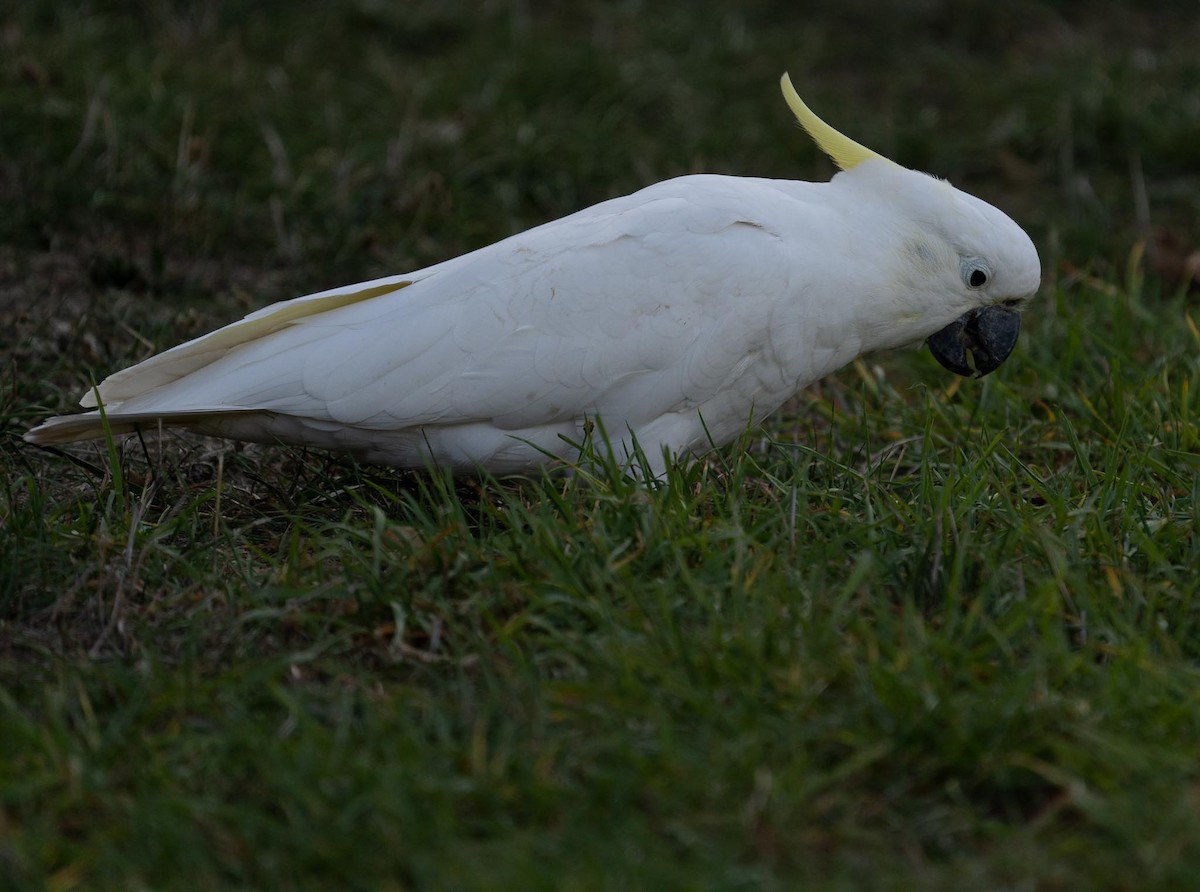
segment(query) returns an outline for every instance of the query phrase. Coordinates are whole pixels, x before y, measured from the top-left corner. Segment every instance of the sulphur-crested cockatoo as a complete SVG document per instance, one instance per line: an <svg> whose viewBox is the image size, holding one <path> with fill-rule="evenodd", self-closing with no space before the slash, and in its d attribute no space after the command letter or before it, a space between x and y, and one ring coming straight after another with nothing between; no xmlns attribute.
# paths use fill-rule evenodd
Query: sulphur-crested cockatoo
<svg viewBox="0 0 1200 892"><path fill-rule="evenodd" d="M735 438L804 387L865 353L925 340L941 363L959 375L988 374L1007 357L1017 341L1022 304L1039 288L1040 261L1030 238L1006 214L945 182L895 164L834 130L805 106L784 74L783 94L800 123L842 170L828 184L699 174L663 181L428 268L280 302L108 377L80 401L93 412L50 419L25 435L33 443L54 444L169 425L240 440L302 444L348 452L368 461L406 467L436 465L505 473L572 459L596 419L623 461L637 441L657 474L670 458L702 453Z"/></svg>

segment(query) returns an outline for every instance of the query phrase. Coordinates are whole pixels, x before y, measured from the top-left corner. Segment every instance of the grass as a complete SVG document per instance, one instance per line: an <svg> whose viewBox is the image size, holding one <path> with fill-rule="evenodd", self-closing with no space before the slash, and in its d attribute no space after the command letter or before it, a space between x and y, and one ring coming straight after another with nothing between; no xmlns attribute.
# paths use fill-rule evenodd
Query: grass
<svg viewBox="0 0 1200 892"><path fill-rule="evenodd" d="M1146 222L1129 171L1141 173L1152 223L1186 235L1195 221L1196 25L1184 2L1134 14L1117 4L957 4L955 16L851 3L802 16L799 4L524 4L69 4L35 0L0 18L0 335L6 359L0 406L0 885L13 888L891 888L1188 889L1200 869L1200 539L1200 310L1139 249ZM648 489L603 464L573 478L465 481L356 466L329 456L175 436L52 453L24 446L18 435L111 371L278 298L426 264L665 176L696 170L820 178L830 171L790 125L773 83L785 67L819 112L863 142L996 201L1030 228L1048 264L1045 287L1012 360L984 382L953 382L924 352L872 357L801 395L765 429Z"/></svg>

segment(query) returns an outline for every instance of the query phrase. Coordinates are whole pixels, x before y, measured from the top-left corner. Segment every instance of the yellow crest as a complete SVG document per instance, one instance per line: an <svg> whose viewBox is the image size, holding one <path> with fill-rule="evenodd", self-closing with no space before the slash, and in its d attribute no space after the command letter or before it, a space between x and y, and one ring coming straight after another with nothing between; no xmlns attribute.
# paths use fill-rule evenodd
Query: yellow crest
<svg viewBox="0 0 1200 892"><path fill-rule="evenodd" d="M816 116L798 95L792 84L789 76L786 72L781 79L781 88L785 99L800 124L822 150L826 152L837 166L843 170L848 170L862 162L872 158L889 161L884 157L852 140L840 133Z"/></svg>

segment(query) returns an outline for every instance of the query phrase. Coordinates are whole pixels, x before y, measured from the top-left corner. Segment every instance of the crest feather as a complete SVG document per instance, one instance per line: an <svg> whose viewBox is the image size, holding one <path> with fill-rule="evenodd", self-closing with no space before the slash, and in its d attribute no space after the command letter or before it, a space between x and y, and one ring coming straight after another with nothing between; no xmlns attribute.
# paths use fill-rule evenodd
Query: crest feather
<svg viewBox="0 0 1200 892"><path fill-rule="evenodd" d="M840 133L820 119L803 101L794 88L788 74L784 73L781 79L781 88L785 99L800 124L823 151L827 153L836 165L843 170L848 170L864 161L872 158L889 161L884 157L852 140Z"/></svg>

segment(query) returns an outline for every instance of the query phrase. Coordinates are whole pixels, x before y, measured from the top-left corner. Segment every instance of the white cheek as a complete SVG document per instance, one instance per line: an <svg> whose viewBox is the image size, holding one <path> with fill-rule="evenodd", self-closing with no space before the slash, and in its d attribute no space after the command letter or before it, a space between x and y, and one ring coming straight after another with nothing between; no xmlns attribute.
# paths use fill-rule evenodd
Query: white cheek
<svg viewBox="0 0 1200 892"><path fill-rule="evenodd" d="M910 259L914 267L922 273L930 275L934 274L939 264L936 254L929 244L921 240L913 240L908 243L906 247Z"/></svg>

